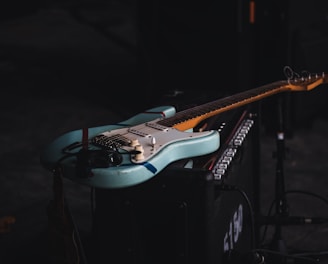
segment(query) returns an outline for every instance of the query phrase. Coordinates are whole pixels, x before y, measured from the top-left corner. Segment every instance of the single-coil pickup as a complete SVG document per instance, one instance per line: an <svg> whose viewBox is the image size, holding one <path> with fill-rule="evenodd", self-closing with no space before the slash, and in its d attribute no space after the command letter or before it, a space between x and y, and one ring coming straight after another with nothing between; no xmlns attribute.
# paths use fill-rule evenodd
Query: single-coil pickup
<svg viewBox="0 0 328 264"><path fill-rule="evenodd" d="M136 129L131 128L127 130L129 131L127 132L131 132L130 133L144 137L150 136L150 134Z"/></svg>
<svg viewBox="0 0 328 264"><path fill-rule="evenodd" d="M168 127L163 126L156 123L146 123L146 126L162 131L168 131Z"/></svg>

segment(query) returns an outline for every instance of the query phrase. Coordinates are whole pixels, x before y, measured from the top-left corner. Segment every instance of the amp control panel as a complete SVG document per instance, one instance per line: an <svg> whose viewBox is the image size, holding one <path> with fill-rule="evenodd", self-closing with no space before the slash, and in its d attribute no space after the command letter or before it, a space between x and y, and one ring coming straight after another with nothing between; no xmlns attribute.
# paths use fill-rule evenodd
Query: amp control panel
<svg viewBox="0 0 328 264"><path fill-rule="evenodd" d="M217 161L212 168L212 172L215 180L222 180L226 172L228 171L231 164L235 157L238 153L239 149L242 147L243 143L244 142L254 123L254 120L250 118L244 118L239 125L236 130L233 134L231 138L227 143Z"/></svg>

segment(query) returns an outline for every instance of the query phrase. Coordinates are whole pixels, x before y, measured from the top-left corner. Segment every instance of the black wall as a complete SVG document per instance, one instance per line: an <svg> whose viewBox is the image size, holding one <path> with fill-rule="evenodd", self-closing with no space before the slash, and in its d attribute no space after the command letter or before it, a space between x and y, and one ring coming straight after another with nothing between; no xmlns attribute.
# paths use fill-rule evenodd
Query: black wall
<svg viewBox="0 0 328 264"><path fill-rule="evenodd" d="M252 26L249 22L249 15L248 4L243 1L223 1L205 1L192 3L188 1L139 1L138 10L138 27L140 31L139 37L142 84L152 90L198 90L202 92L208 90L214 90L231 93L249 87L251 74L250 60L251 56Z"/></svg>

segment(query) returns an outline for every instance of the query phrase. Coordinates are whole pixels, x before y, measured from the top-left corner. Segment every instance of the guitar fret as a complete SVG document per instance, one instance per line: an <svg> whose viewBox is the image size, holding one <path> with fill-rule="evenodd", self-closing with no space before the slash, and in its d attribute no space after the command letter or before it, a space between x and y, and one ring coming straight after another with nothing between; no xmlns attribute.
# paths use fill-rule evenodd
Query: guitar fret
<svg viewBox="0 0 328 264"><path fill-rule="evenodd" d="M212 112L216 112L220 110L224 109L228 107L232 107L235 105L252 101L256 97L262 98L281 91L289 89L286 87L287 81L280 81L274 83L265 85L251 90L245 91L235 95L226 97L215 101L196 106L178 113L174 116L170 118L164 119L159 121L158 124L163 125L169 126L173 126L179 123L187 122L189 120L206 115Z"/></svg>

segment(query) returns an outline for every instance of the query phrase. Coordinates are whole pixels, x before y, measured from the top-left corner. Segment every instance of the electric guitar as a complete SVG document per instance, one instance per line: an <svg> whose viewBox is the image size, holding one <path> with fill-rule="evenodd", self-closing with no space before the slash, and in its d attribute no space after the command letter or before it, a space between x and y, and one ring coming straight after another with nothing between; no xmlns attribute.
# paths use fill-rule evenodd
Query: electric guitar
<svg viewBox="0 0 328 264"><path fill-rule="evenodd" d="M179 112L172 106L166 106L156 107L134 116L122 122L115 124L76 130L63 134L47 146L41 154L41 164L47 169L52 171L59 167L65 177L79 183L99 188L117 189L140 184L154 177L173 162L184 159L209 154L219 149L220 145L220 135L218 131L214 130L196 132L192 130L203 121L210 117L282 92L295 91L308 91L322 84L327 83L328 77L324 74L317 75L309 74L305 77L295 76L290 76L285 80L279 81L200 105Z"/></svg>

